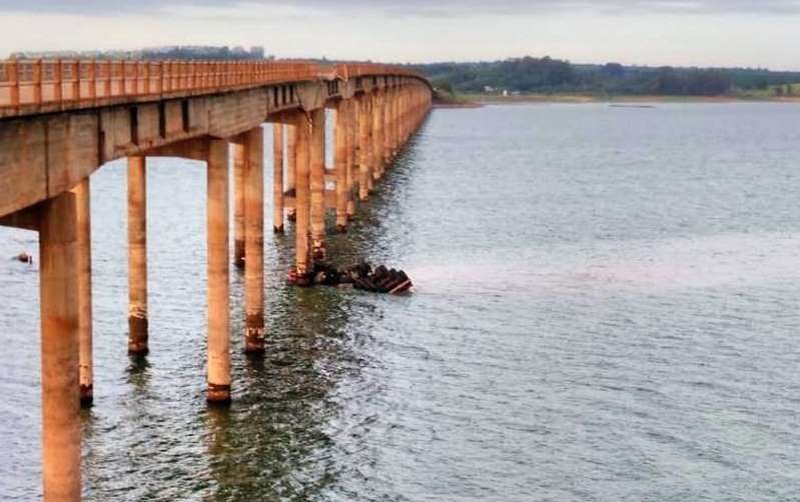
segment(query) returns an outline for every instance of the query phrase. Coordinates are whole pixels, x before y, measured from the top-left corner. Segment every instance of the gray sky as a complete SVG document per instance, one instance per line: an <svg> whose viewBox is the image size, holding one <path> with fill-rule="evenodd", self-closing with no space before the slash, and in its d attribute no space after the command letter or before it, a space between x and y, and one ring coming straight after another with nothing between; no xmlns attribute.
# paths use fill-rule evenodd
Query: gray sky
<svg viewBox="0 0 800 502"><path fill-rule="evenodd" d="M0 0L0 56L19 50L74 49L129 49L161 45L263 45L266 51L281 57L330 57L395 62L498 59L526 55L559 57L578 62L620 61L628 64L722 66L755 66L800 70L800 0L494 0L400 0L296 0L288 3L269 0L220 1L160 0L120 1L116 0L50 1Z"/></svg>

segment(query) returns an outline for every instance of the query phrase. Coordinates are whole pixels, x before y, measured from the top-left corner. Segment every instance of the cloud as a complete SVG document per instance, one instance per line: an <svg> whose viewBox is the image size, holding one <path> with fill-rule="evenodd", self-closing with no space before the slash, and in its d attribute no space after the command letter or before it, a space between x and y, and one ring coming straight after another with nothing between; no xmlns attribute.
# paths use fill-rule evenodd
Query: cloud
<svg viewBox="0 0 800 502"><path fill-rule="evenodd" d="M334 12L357 10L368 10L394 16L459 17L475 15L514 15L538 13L600 13L617 15L626 13L717 14L731 13L777 15L793 13L800 13L800 0L502 0L498 1L476 0L439 0L435 3L428 0L342 0L334 2L330 0L294 0L292 7ZM179 15L181 9L194 7L213 8L223 16L226 10L240 10L242 6L253 5L269 8L285 8L287 3L276 0L147 0L83 0L79 2L64 0L36 1L0 0L0 12L55 13L97 15L144 14L166 10Z"/></svg>

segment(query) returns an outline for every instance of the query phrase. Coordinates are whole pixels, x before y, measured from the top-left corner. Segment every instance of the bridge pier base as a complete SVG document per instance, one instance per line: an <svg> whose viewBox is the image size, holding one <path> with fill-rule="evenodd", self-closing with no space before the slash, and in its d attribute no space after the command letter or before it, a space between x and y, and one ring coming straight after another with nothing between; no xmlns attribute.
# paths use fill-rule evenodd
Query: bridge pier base
<svg viewBox="0 0 800 502"><path fill-rule="evenodd" d="M273 126L273 197L274 201L273 220L273 229L275 233L284 233L284 125L276 122Z"/></svg>
<svg viewBox="0 0 800 502"><path fill-rule="evenodd" d="M207 400L210 404L226 405L230 402L231 381L229 301L229 196L228 144L225 140L211 139L208 146L207 171L207 268L208 323Z"/></svg>
<svg viewBox="0 0 800 502"><path fill-rule="evenodd" d="M79 308L79 376L80 402L83 407L91 407L93 400L93 351L92 328L92 292L91 237L91 221L90 182L89 178L85 178L71 192L75 194L76 202L78 265L78 280L77 284Z"/></svg>
<svg viewBox="0 0 800 502"><path fill-rule="evenodd" d="M245 265L245 299L246 321L245 352L249 354L264 354L264 271L263 248L264 217L263 142L264 131L260 126L244 134L244 148L246 157L244 173L245 193L245 251L247 259ZM281 207L281 217L283 212Z"/></svg>
<svg viewBox="0 0 800 502"><path fill-rule="evenodd" d="M245 269L246 248L245 241L246 237L245 220L245 159L246 153L242 144L234 143L233 148L234 192L234 265L239 269Z"/></svg>
<svg viewBox="0 0 800 502"><path fill-rule="evenodd" d="M326 121L325 108L311 111L310 166L310 184L312 253L313 259L324 259L326 255L325 194L325 125Z"/></svg>
<svg viewBox="0 0 800 502"><path fill-rule="evenodd" d="M44 502L76 502L80 500L80 454L81 438L79 412L80 395L79 388L79 327L80 307L78 281L79 256L77 230L77 201L74 193L66 192L41 204L40 223L40 300L41 322L42 448L42 467Z"/></svg>
<svg viewBox="0 0 800 502"><path fill-rule="evenodd" d="M133 355L145 355L149 352L148 333L147 253L146 238L146 158L141 156L130 156L128 160L128 227L129 281L129 329L128 352Z"/></svg>

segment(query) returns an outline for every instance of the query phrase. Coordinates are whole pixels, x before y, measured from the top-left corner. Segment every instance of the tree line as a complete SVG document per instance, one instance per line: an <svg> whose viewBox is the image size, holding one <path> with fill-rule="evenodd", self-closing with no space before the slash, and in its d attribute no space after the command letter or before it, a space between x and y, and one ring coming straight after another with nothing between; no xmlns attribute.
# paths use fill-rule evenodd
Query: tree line
<svg viewBox="0 0 800 502"><path fill-rule="evenodd" d="M609 63L601 65L585 64L579 65L550 57L536 58L528 56L500 61L468 63L436 63L411 66L429 77L435 86L446 91L466 93L499 93L503 91L525 93L584 93L608 95L664 95L687 96L721 96L730 95L739 90L746 91L765 90L774 86L785 85L800 81L800 72L776 72L758 68L716 68L627 66L617 63Z"/></svg>

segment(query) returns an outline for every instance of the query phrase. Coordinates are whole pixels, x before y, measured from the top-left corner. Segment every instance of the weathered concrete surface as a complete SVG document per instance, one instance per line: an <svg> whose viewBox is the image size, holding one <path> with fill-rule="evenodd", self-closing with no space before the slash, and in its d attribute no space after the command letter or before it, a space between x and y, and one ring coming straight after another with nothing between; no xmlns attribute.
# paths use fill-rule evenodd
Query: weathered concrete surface
<svg viewBox="0 0 800 502"><path fill-rule="evenodd" d="M0 119L0 218L70 189L106 162L131 155L159 155L182 154L167 147L194 138L206 137L229 138L250 130L266 121L291 121L292 114L298 110L311 111L325 107L330 101L378 90L383 84L373 85L372 79L362 79L361 88L357 90L355 81L315 81L299 82L288 85L237 90L213 95L188 96L153 102L135 102L109 105L104 107ZM407 78L404 85L428 89L422 81Z"/></svg>
<svg viewBox="0 0 800 502"><path fill-rule="evenodd" d="M40 275L42 410L42 469L44 496L45 502L77 502L80 498L80 444L81 438L79 408L79 330L77 213L76 196L69 191L43 204L41 211L40 238Z"/></svg>

